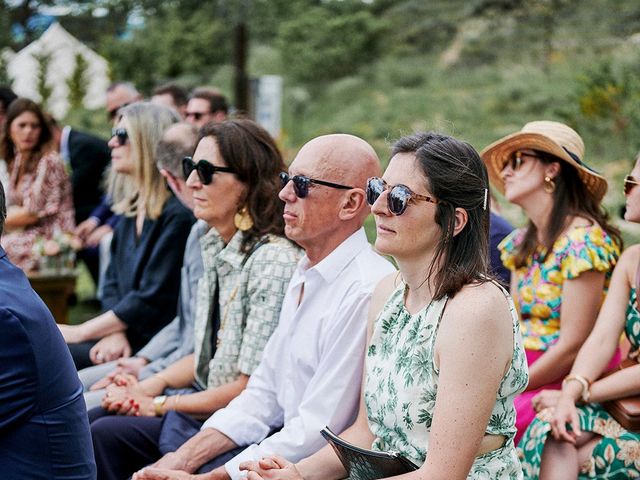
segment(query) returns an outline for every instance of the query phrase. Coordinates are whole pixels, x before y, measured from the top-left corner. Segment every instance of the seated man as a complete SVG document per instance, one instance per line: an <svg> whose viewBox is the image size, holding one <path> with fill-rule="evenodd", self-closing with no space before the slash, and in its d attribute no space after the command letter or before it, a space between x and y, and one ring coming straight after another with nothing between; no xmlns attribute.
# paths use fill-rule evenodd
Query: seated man
<svg viewBox="0 0 640 480"><path fill-rule="evenodd" d="M153 337L151 341L134 356L83 369L78 373L86 391L93 390L84 394L88 410L97 407L105 393L104 389L117 374L131 374L140 379L149 377L162 370L176 361L192 353L194 348L193 328L195 308L196 286L203 272L203 267L200 249L199 239L209 229L204 222L195 222L186 244L181 276L180 294L177 314L174 320ZM193 153L197 138L197 130L191 124L179 123L171 126L165 131L156 151L156 165L176 196L186 207L193 209L192 191L186 187L181 164L182 158Z"/></svg>
<svg viewBox="0 0 640 480"><path fill-rule="evenodd" d="M3 479L92 479L97 475L82 391L71 356L62 336L46 306L33 290L23 272L10 263L4 250L0 246L0 321L2 333L0 339L0 456ZM3 189L0 184L0 235L4 225L6 206Z"/></svg>
<svg viewBox="0 0 640 480"><path fill-rule="evenodd" d="M393 271L392 265L372 251L362 226L369 211L363 188L367 178L380 174L379 160L372 147L361 139L348 135L327 135L315 139L304 145L289 168L290 174L282 173L283 187L279 197L284 201L285 235L306 250L286 291L278 326L264 350L262 361L251 377L245 390L225 408L218 411L204 423L201 430L174 452L168 453L152 467L148 467L133 475L135 479L191 478L185 472L210 472L205 478L219 479L240 478L239 465L242 461L256 459L275 452L298 459L307 456L322 447L324 442L319 432L326 425L339 432L352 423L357 409L362 371L367 312L372 291L379 280Z"/></svg>

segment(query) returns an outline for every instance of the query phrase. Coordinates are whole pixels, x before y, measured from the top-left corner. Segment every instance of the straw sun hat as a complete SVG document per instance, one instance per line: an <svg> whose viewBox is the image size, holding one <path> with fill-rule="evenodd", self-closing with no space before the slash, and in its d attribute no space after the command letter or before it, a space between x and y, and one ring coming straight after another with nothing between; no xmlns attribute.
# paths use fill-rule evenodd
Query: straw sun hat
<svg viewBox="0 0 640 480"><path fill-rule="evenodd" d="M481 152L481 156L487 167L491 183L504 195L504 183L501 172L508 159L516 150L530 149L550 154L557 158L570 164L575 168L579 177L588 190L600 201L604 196L607 190L607 180L597 172L586 165L583 161L585 147L582 139L577 132L564 124L552 121L535 121L526 124L520 131L509 135L489 145Z"/></svg>

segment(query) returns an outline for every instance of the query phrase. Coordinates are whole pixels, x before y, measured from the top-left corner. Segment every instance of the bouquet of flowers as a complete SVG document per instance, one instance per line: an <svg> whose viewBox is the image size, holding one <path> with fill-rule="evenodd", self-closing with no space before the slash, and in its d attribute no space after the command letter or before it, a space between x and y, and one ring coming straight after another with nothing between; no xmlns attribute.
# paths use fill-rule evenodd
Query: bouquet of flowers
<svg viewBox="0 0 640 480"><path fill-rule="evenodd" d="M81 242L72 233L66 232L56 231L51 238L40 237L34 242L33 251L34 256L38 259L39 271L42 273L58 274L69 273L74 271L76 251L81 248Z"/></svg>

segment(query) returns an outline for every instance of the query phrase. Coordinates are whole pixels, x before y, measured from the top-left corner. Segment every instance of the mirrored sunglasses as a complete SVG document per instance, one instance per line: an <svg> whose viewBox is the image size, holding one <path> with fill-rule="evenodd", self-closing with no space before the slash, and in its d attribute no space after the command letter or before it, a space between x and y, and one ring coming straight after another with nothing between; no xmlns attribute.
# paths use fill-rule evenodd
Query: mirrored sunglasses
<svg viewBox="0 0 640 480"><path fill-rule="evenodd" d="M388 185L384 180L378 177L372 177L367 180L366 195L368 204L372 206L384 191L389 190L387 197L387 207L390 212L395 215L402 215L405 211L408 205L411 200L420 200L435 204L440 203L439 201L429 196L420 195L415 193L405 185L400 184L393 186Z"/></svg>
<svg viewBox="0 0 640 480"><path fill-rule="evenodd" d="M229 167L221 167L215 166L207 160L202 159L195 163L192 157L187 156L183 158L182 163L184 177L186 182L192 171L196 169L200 182L205 185L208 185L212 182L214 174L218 172L235 173L233 169Z"/></svg>

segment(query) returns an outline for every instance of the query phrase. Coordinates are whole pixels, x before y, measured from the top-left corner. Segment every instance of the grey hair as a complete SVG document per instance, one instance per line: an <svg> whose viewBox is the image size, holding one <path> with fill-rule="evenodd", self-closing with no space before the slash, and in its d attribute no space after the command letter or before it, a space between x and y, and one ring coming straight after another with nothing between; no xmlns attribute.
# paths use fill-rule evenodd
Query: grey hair
<svg viewBox="0 0 640 480"><path fill-rule="evenodd" d="M159 170L165 169L175 177L182 177L182 159L193 154L197 143L198 133L198 128L188 123L183 122L173 125L166 130L156 149L156 164Z"/></svg>

